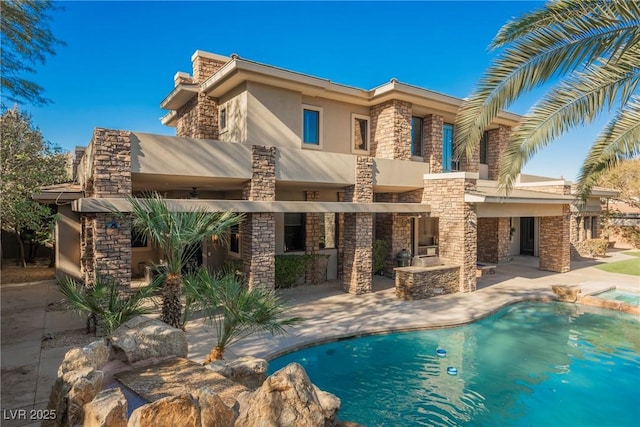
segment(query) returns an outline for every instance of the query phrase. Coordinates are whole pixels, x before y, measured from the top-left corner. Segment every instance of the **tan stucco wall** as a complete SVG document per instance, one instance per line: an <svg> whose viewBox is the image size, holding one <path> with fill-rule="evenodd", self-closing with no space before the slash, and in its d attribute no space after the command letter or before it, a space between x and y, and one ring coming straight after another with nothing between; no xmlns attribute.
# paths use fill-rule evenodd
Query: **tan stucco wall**
<svg viewBox="0 0 640 427"><path fill-rule="evenodd" d="M133 277L140 276L144 275L144 265L150 265L157 264L160 258L160 254L158 250L149 245L148 247L144 248L132 248L132 260L131 271Z"/></svg>
<svg viewBox="0 0 640 427"><path fill-rule="evenodd" d="M247 121L247 109L248 101L247 84L243 83L230 91L219 99L219 109L226 108L227 116L227 124L226 129L219 129L219 140L227 142L245 142L248 140Z"/></svg>
<svg viewBox="0 0 640 427"><path fill-rule="evenodd" d="M247 82L247 140L250 144L283 147L300 148L302 123L301 97L300 93L252 82Z"/></svg>
<svg viewBox="0 0 640 427"><path fill-rule="evenodd" d="M78 279L82 278L80 267L80 225L79 214L72 211L70 205L62 205L58 207L58 218L56 222L55 232L56 250L56 278L63 279L68 276Z"/></svg>

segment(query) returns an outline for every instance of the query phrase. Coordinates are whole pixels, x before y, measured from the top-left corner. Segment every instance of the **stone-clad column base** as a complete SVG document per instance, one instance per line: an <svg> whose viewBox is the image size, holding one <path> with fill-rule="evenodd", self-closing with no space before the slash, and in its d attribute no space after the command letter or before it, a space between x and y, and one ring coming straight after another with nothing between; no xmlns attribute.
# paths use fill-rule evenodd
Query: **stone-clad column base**
<svg viewBox="0 0 640 427"><path fill-rule="evenodd" d="M343 281L343 288L347 293L359 294L371 292L372 276L372 240L373 221L372 214L368 213L358 213L356 214L345 214L344 266Z"/></svg>
<svg viewBox="0 0 640 427"><path fill-rule="evenodd" d="M539 268L542 270L563 273L570 271L570 219L568 205L565 209L565 214L561 216L547 217L540 218L539 254Z"/></svg>

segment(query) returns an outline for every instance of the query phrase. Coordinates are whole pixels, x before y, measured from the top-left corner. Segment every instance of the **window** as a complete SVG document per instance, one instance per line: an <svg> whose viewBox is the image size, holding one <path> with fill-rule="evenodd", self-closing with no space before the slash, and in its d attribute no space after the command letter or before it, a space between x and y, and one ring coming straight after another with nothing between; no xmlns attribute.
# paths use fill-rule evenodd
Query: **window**
<svg viewBox="0 0 640 427"><path fill-rule="evenodd" d="M240 229L238 224L237 224L230 227L229 234L229 252L240 255Z"/></svg>
<svg viewBox="0 0 640 427"><path fill-rule="evenodd" d="M332 249L336 248L337 236L337 217L335 213L320 213L319 216L320 240L319 245L320 249Z"/></svg>
<svg viewBox="0 0 640 427"><path fill-rule="evenodd" d="M222 131L226 130L227 124L227 112L226 107L222 107L219 112L219 130Z"/></svg>
<svg viewBox="0 0 640 427"><path fill-rule="evenodd" d="M352 114L352 152L357 153L369 153L369 118L370 117L356 114Z"/></svg>
<svg viewBox="0 0 640 427"><path fill-rule="evenodd" d="M423 118L419 117L412 117L411 122L411 156L423 157Z"/></svg>
<svg viewBox="0 0 640 427"><path fill-rule="evenodd" d="M284 251L305 251L305 214L301 213L284 213L284 229L285 233L284 244Z"/></svg>
<svg viewBox="0 0 640 427"><path fill-rule="evenodd" d="M303 145L310 147L321 147L322 137L322 109L318 107L308 106L303 106Z"/></svg>
<svg viewBox="0 0 640 427"><path fill-rule="evenodd" d="M480 141L480 150L479 148L480 162L482 164L488 164L488 159L487 161L488 153L488 146L489 136L488 132L485 131Z"/></svg>
<svg viewBox="0 0 640 427"><path fill-rule="evenodd" d="M591 238L594 239L598 238L598 233L597 235L598 227L598 220L599 218L595 216L594 216L592 217L591 218Z"/></svg>
<svg viewBox="0 0 640 427"><path fill-rule="evenodd" d="M148 242L146 234L135 230L132 230L131 235L131 247L134 248L144 248L148 247Z"/></svg>
<svg viewBox="0 0 640 427"><path fill-rule="evenodd" d="M451 124L444 124L443 127L442 158L442 163L443 171L446 172L458 170L458 162L454 161L453 156L453 144L454 126Z"/></svg>

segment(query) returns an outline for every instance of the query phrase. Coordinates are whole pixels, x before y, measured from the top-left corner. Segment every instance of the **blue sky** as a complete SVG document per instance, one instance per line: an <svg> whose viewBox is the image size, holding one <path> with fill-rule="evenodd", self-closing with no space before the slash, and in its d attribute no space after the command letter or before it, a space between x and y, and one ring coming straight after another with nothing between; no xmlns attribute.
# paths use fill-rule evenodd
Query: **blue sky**
<svg viewBox="0 0 640 427"><path fill-rule="evenodd" d="M174 135L175 129L162 126L158 119L167 112L160 109L159 102L173 89L173 76L178 71L191 72L190 56L198 49L225 55L235 53L245 58L329 79L335 82L369 89L397 77L400 81L459 97L467 97L493 56L485 49L501 25L509 19L540 6L541 2L322 2L146 2L59 2L65 9L54 13L51 26L55 36L66 42L32 78L46 89L46 95L54 103L41 107L24 106L46 138L67 150L89 143L93 128L102 127ZM540 152L524 169L528 173L574 179L590 143L595 139L598 127L576 130ZM524 114L540 95L540 90L510 107L511 112Z"/></svg>

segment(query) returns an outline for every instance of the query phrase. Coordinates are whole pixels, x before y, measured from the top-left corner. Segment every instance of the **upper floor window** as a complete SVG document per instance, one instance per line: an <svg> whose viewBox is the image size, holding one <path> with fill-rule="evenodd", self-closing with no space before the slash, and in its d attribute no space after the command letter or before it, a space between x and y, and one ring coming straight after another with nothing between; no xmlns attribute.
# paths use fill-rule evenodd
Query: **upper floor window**
<svg viewBox="0 0 640 427"><path fill-rule="evenodd" d="M222 107L219 111L219 131L223 131L226 130L227 124L227 111L226 107Z"/></svg>
<svg viewBox="0 0 640 427"><path fill-rule="evenodd" d="M421 157L423 156L423 118L419 117L412 117L411 122L411 155Z"/></svg>
<svg viewBox="0 0 640 427"><path fill-rule="evenodd" d="M479 150L480 162L482 164L488 164L488 149L489 135L487 131L485 131L480 141L480 146Z"/></svg>
<svg viewBox="0 0 640 427"><path fill-rule="evenodd" d="M369 154L369 117L364 115L352 114L352 152L357 153L364 153Z"/></svg>
<svg viewBox="0 0 640 427"><path fill-rule="evenodd" d="M319 107L304 105L303 108L303 136L302 143L310 147L321 147L322 139L322 109Z"/></svg>
<svg viewBox="0 0 640 427"><path fill-rule="evenodd" d="M454 125L450 124L444 124L443 127L442 157L442 163L443 171L445 172L458 170L458 162L454 161L453 139L454 131Z"/></svg>

